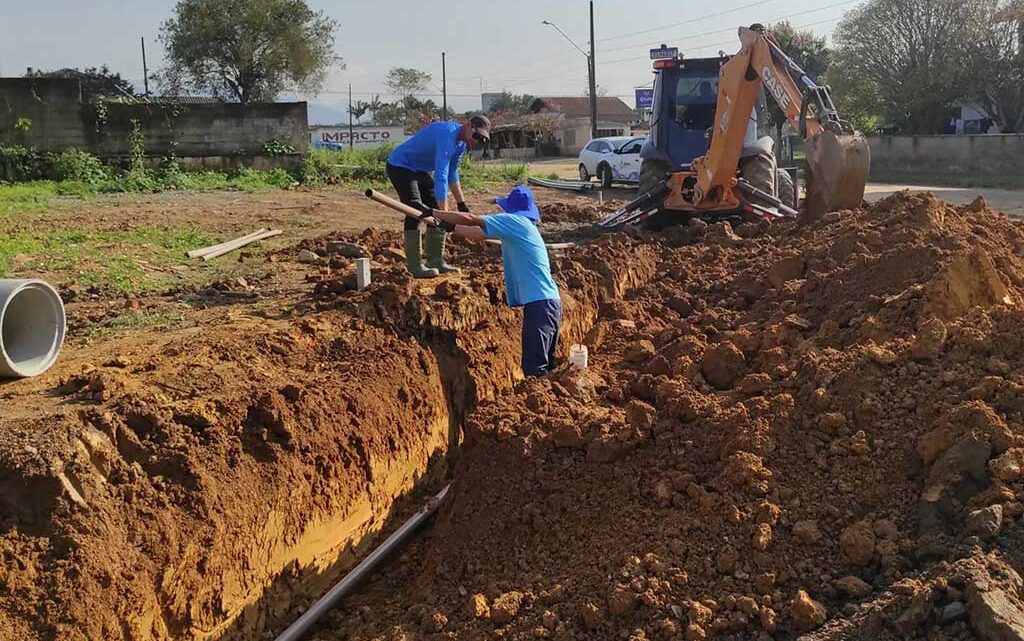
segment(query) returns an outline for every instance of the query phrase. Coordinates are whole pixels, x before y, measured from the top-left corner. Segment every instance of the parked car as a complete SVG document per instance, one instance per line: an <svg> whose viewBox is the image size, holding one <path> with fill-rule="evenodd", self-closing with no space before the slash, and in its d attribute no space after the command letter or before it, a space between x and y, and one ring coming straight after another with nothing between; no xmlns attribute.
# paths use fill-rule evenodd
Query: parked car
<svg viewBox="0 0 1024 641"><path fill-rule="evenodd" d="M610 188L613 182L628 183L639 183L641 161L639 156L645 137L608 137L591 140L579 154L579 179L587 183L593 177L597 177L605 188Z"/></svg>

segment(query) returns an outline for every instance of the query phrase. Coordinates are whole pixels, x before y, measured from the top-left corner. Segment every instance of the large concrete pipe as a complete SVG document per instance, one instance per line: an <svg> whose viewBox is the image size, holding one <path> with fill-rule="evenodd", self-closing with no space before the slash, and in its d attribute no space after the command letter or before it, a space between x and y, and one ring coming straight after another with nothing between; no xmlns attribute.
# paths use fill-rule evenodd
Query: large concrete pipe
<svg viewBox="0 0 1024 641"><path fill-rule="evenodd" d="M53 287L43 281L30 280L0 279L0 377L29 377L41 374L47 370L55 363L64 340L66 329L64 306L59 295Z"/></svg>

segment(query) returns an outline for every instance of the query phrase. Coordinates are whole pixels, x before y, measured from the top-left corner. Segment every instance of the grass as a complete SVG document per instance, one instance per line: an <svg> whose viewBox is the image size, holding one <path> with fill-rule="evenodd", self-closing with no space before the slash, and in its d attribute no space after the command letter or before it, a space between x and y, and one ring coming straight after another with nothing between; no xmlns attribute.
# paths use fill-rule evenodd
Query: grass
<svg viewBox="0 0 1024 641"><path fill-rule="evenodd" d="M394 146L384 146L374 149L346 149L337 151L324 149L311 149L305 161L303 180L306 184L314 186L343 184L357 189L371 188L378 189L385 188L388 184L386 172L386 160ZM466 155L459 166L460 182L465 189L481 189L494 184L524 181L528 175L528 165L516 163L487 164L476 162Z"/></svg>
<svg viewBox="0 0 1024 641"><path fill-rule="evenodd" d="M59 274L65 280L87 285L105 285L124 292L147 291L161 286L167 279L167 273L171 265L184 264L184 251L215 242L212 237L194 228L172 228L139 227L128 231L76 231L22 232L0 237L0 274L16 275L23 272L47 272Z"/></svg>
<svg viewBox="0 0 1024 641"><path fill-rule="evenodd" d="M1024 175L1018 173L1012 174L982 174L905 171L872 170L870 177L872 182L929 186L966 188L994 188L1016 190L1024 189Z"/></svg>
<svg viewBox="0 0 1024 641"><path fill-rule="evenodd" d="M88 334L89 338L97 338L127 330L149 328L158 328L169 329L182 326L185 320L183 315L166 313L150 313L138 311L131 311L105 321L89 329Z"/></svg>

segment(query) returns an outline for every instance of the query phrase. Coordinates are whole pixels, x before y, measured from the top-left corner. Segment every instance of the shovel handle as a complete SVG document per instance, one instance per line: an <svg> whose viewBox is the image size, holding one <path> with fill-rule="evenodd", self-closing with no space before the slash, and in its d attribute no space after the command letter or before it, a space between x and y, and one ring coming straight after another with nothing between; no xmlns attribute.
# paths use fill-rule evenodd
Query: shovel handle
<svg viewBox="0 0 1024 641"><path fill-rule="evenodd" d="M382 194L372 189L365 190L365 196L371 200L401 213L406 216L417 220L421 220L421 212L412 207L398 201Z"/></svg>

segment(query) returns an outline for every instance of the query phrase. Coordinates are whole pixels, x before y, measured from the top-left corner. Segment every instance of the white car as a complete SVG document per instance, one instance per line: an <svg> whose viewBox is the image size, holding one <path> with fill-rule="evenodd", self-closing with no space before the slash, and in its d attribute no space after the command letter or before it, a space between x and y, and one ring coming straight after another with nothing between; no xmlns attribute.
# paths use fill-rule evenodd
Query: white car
<svg viewBox="0 0 1024 641"><path fill-rule="evenodd" d="M639 154L645 139L641 137L608 137L591 140L579 154L579 179L588 183L592 177L597 177L605 188L610 188L613 182L638 183L640 174L641 162Z"/></svg>

